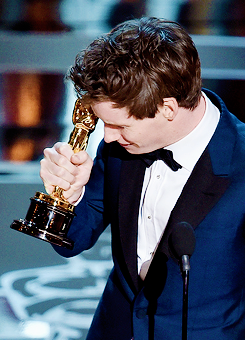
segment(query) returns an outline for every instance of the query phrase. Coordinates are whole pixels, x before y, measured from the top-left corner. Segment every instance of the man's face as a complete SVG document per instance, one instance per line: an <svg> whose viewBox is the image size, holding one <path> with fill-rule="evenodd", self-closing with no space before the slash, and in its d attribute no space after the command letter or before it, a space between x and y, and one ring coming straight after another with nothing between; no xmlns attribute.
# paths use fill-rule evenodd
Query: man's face
<svg viewBox="0 0 245 340"><path fill-rule="evenodd" d="M112 102L100 102L92 105L92 108L97 117L101 119L104 123L104 139L106 143L116 141L130 153L133 154L140 154L152 151L165 146L168 145L167 126L167 120L164 116L161 111L157 112L154 118L137 119L133 116L129 117L127 108L114 108Z"/></svg>

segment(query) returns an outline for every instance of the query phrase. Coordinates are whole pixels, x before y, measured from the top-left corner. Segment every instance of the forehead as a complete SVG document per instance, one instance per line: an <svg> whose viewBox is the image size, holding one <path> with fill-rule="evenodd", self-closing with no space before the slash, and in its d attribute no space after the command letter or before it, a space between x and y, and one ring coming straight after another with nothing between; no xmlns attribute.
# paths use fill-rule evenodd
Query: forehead
<svg viewBox="0 0 245 340"><path fill-rule="evenodd" d="M111 124L119 125L127 122L128 123L132 120L136 119L135 118L131 116L130 118L128 110L126 107L120 108L114 106L117 104L107 101L109 102L101 102L95 103L91 105L92 109L97 117L104 121L104 123Z"/></svg>

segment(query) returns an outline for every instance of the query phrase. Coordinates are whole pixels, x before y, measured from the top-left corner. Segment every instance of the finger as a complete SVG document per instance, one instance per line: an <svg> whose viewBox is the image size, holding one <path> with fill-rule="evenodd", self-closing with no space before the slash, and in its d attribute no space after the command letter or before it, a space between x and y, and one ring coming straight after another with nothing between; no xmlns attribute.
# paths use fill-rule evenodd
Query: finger
<svg viewBox="0 0 245 340"><path fill-rule="evenodd" d="M62 155L68 159L69 161L71 157L74 153L74 151L72 149L71 145L67 144L69 143L62 142L58 142L54 144L54 148L56 151L58 153Z"/></svg>
<svg viewBox="0 0 245 340"><path fill-rule="evenodd" d="M49 185L49 184L44 182L44 186L47 193L50 195L54 192L55 187L53 185Z"/></svg>
<svg viewBox="0 0 245 340"><path fill-rule="evenodd" d="M83 156L85 155L79 155L82 156L83 157L82 160L83 158L83 163L79 165L77 165L77 173L75 177L76 181L73 183L71 184L77 187L82 185L82 186L86 185L90 177L91 169L92 171L93 162L92 158L86 153L86 157L84 157Z"/></svg>
<svg viewBox="0 0 245 340"><path fill-rule="evenodd" d="M63 156L69 160L73 152L69 144L62 142L56 142L53 147L44 149L44 153L47 158L53 159L54 156L62 155Z"/></svg>
<svg viewBox="0 0 245 340"><path fill-rule="evenodd" d="M81 190L77 191L74 191L71 189L67 191L64 191L63 194L64 197L69 203L74 204L76 203L81 196L83 191L83 187L82 186Z"/></svg>
<svg viewBox="0 0 245 340"><path fill-rule="evenodd" d="M72 174L77 170L71 162L71 158L74 153L70 146L68 144L59 142L54 145L54 147L50 148L46 148L44 151L44 157L48 160L50 161L50 170L52 169L56 171L58 169L54 166L51 167L51 165L55 164L59 167L65 169Z"/></svg>
<svg viewBox="0 0 245 340"><path fill-rule="evenodd" d="M73 175L63 168L58 167L56 164L50 163L50 161L45 159L43 159L39 162L41 163L40 172L40 176L42 179L46 188L47 192L50 193L52 192L54 187L57 186L67 191L70 187L72 182L74 182L74 175Z"/></svg>
<svg viewBox="0 0 245 340"><path fill-rule="evenodd" d="M44 159L43 164L40 165L52 174L70 183L74 181L74 177L77 173L76 165L72 164L70 160L73 155L74 155L73 151L69 145L64 143L57 143L54 147L50 148L46 148L44 151ZM45 173L41 177L45 180Z"/></svg>
<svg viewBox="0 0 245 340"><path fill-rule="evenodd" d="M84 163L90 158L91 158L86 151L83 150L76 153L72 153L74 154L71 156L71 162L75 165L80 165Z"/></svg>
<svg viewBox="0 0 245 340"><path fill-rule="evenodd" d="M77 176L75 176L75 180L74 181L71 185L70 189L65 192L64 191L64 196L70 203L74 204L80 197L83 190L83 188L87 183L90 177L91 170L93 165L93 161L89 155L87 158L86 156L86 161L77 167Z"/></svg>

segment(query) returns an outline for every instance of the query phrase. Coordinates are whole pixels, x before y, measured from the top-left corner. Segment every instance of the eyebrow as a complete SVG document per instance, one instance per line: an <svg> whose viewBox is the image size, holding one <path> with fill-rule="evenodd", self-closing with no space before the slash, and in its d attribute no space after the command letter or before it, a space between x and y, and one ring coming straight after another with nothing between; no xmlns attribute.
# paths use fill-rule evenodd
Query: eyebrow
<svg viewBox="0 0 245 340"><path fill-rule="evenodd" d="M106 125L111 127L120 128L127 127L130 125L121 125L110 123L105 122L101 119L104 123Z"/></svg>

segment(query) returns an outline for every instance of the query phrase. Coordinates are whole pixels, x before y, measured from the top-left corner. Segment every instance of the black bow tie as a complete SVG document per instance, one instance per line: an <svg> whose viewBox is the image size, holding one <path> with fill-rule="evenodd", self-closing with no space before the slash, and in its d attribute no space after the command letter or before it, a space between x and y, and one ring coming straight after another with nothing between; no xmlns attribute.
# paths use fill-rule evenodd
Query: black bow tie
<svg viewBox="0 0 245 340"><path fill-rule="evenodd" d="M147 167L149 167L157 160L163 160L173 171L177 171L179 169L183 167L173 159L173 155L172 151L165 149L161 148L152 152L140 155L140 158L145 162Z"/></svg>

